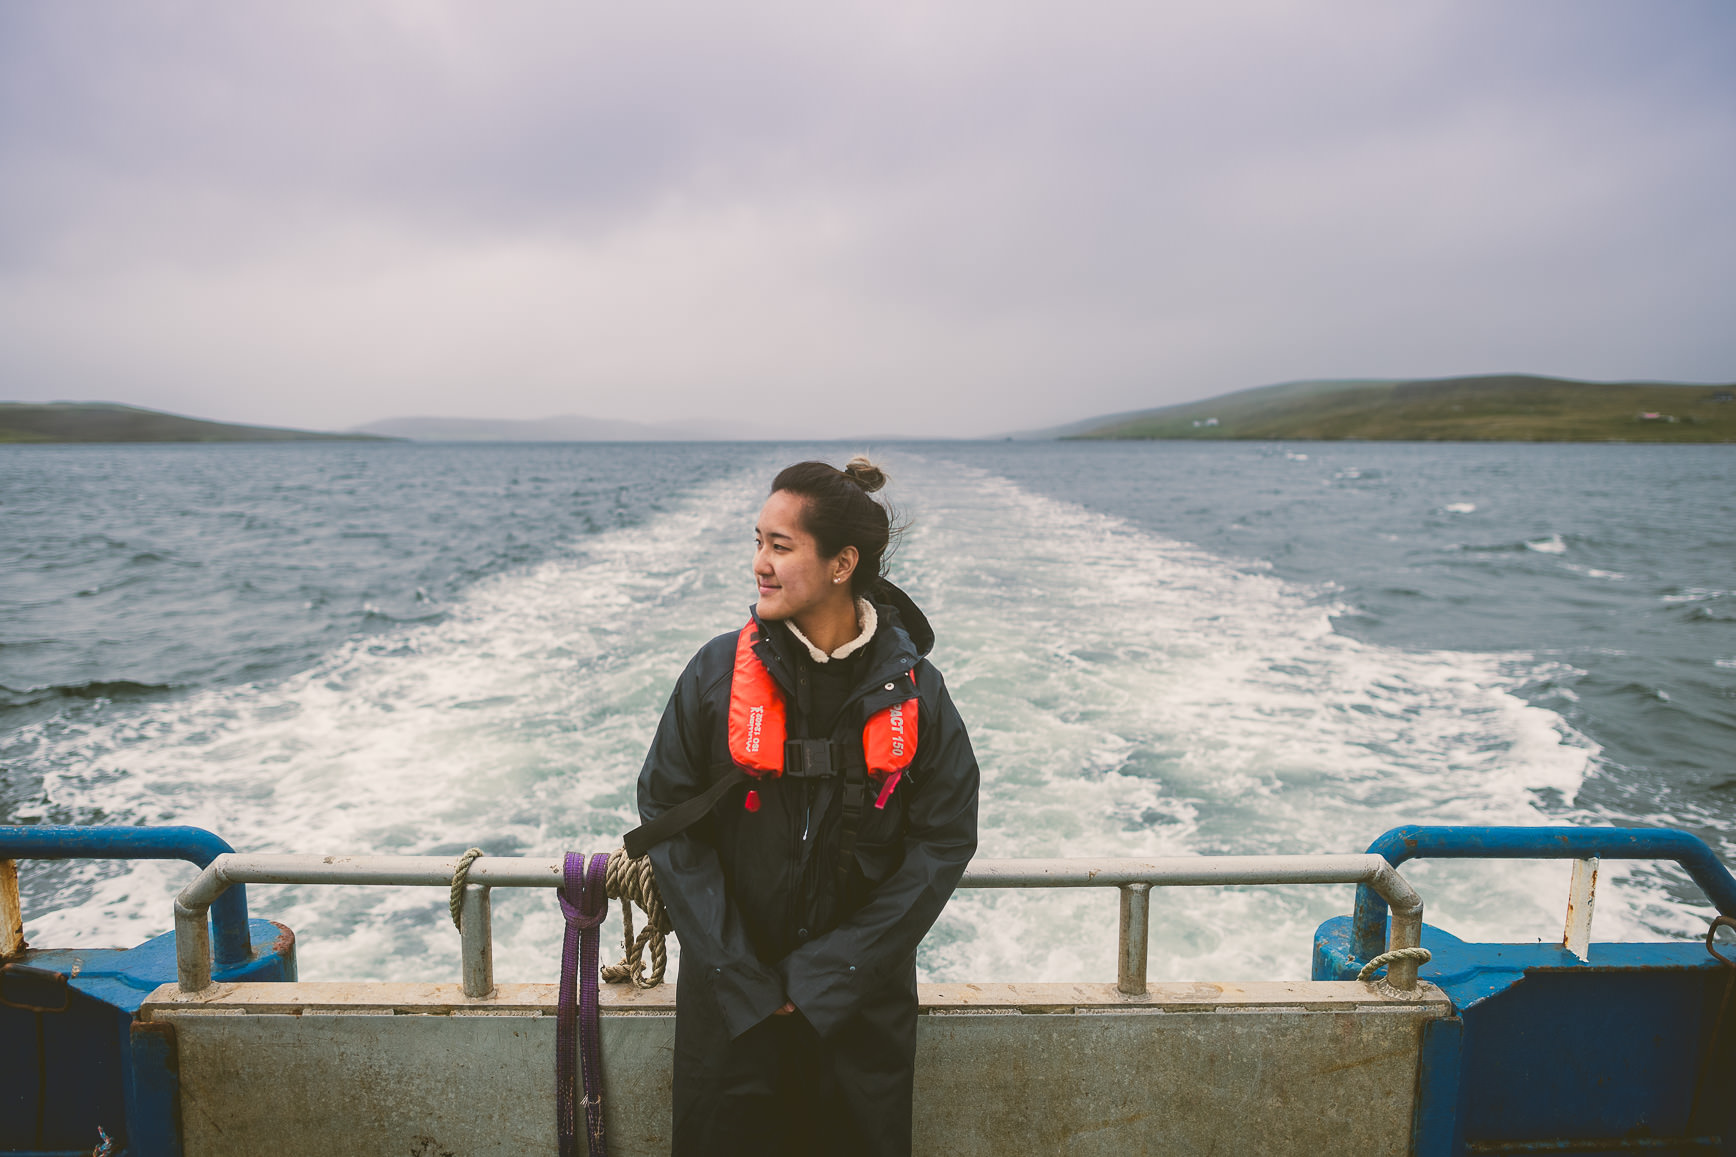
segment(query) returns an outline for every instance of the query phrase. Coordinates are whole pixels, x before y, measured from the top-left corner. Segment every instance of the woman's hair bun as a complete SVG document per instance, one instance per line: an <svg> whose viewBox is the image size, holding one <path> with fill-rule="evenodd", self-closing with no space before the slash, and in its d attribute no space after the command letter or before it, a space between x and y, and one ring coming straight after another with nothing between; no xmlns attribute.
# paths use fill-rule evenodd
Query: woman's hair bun
<svg viewBox="0 0 1736 1157"><path fill-rule="evenodd" d="M886 474L865 456L857 455L850 459L842 471L866 492L872 493L882 488L887 480Z"/></svg>

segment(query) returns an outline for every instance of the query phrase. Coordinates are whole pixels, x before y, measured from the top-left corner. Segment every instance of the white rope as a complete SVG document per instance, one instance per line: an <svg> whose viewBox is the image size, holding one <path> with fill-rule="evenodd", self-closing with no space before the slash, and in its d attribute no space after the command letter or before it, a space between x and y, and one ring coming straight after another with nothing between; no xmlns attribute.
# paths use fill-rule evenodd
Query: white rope
<svg viewBox="0 0 1736 1157"><path fill-rule="evenodd" d="M454 925L462 934L462 907L468 872L473 862L484 854L480 848L472 847L460 856L453 873L449 899L449 912Z"/></svg>
<svg viewBox="0 0 1736 1157"><path fill-rule="evenodd" d="M1407 947L1393 950L1377 956L1365 963L1359 973L1357 979L1364 982L1369 981L1375 972L1382 967L1401 960L1414 960L1420 965L1430 960L1432 955L1428 949L1420 947Z"/></svg>

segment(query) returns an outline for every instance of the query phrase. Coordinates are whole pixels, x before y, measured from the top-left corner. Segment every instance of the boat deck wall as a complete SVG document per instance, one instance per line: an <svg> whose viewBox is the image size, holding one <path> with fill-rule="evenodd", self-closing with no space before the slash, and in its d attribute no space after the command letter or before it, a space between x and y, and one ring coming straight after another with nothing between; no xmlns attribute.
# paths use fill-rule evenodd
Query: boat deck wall
<svg viewBox="0 0 1736 1157"><path fill-rule="evenodd" d="M1155 983L1145 996L1125 996L1109 984L924 985L918 1031L915 1147L917 1154L1211 1152L1403 1154L1409 1152L1422 1026L1452 1013L1445 996L1428 986L1413 1000L1391 999L1369 984L1346 982ZM328 983L220 984L191 995L165 985L146 1002L141 1016L174 1032L186 1157L314 1152L330 1154L500 1155L554 1151L555 986L505 984L489 999L466 998L458 985ZM644 991L604 990L602 1024L606 1110L611 1150L622 1157L668 1152L674 1019L673 987Z"/></svg>

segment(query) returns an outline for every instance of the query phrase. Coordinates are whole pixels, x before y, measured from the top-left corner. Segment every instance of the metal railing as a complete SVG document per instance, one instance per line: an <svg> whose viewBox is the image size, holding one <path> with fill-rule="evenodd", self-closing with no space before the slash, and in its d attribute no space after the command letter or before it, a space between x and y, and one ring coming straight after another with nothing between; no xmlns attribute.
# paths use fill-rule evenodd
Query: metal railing
<svg viewBox="0 0 1736 1157"><path fill-rule="evenodd" d="M183 859L205 868L221 855L234 853L230 844L205 829L188 826L161 827L28 825L0 827L0 958L23 951L21 906L13 860L135 859ZM224 893L214 906L218 967L244 964L252 956L245 889L237 887Z"/></svg>
<svg viewBox="0 0 1736 1157"><path fill-rule="evenodd" d="M1150 889L1155 886L1219 886L1305 884L1357 884L1369 888L1392 908L1389 950L1420 945L1423 899L1382 856L1371 854L1178 857L1147 860L1027 859L976 860L969 866L959 886L969 888L1115 887L1121 892L1117 989L1128 995L1146 994ZM450 887L458 859L441 857L264 855L224 854L213 860L174 902L178 983L182 991L199 992L211 984L211 951L206 913L231 885L252 883L429 886ZM461 953L463 988L468 997L485 997L494 991L489 891L495 887L559 887L563 881L563 858L484 857L474 861L468 871L461 909ZM1417 961L1405 958L1389 965L1386 985L1405 994L1417 989Z"/></svg>
<svg viewBox="0 0 1736 1157"><path fill-rule="evenodd" d="M1736 880L1705 841L1685 831L1665 829L1560 826L1506 827L1407 825L1387 830L1367 850L1395 865L1417 858L1532 859L1571 859L1575 862L1563 945L1582 959L1587 959L1595 882L1599 859L1669 860L1680 864L1722 915L1736 918ZM1365 961L1379 952L1386 925L1385 897L1376 889L1358 887L1353 915L1353 955Z"/></svg>

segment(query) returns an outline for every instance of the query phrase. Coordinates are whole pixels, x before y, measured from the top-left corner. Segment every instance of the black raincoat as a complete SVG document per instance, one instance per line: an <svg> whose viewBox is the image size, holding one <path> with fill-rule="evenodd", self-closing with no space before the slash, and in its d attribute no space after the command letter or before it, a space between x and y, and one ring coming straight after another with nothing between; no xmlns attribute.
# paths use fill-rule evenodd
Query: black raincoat
<svg viewBox="0 0 1736 1157"><path fill-rule="evenodd" d="M674 1076L674 1154L681 1155L740 1153L908 1154L911 1142L911 1102L916 1020L915 951L946 902L975 850L979 772L968 737L939 673L924 658L934 639L925 617L901 590L883 581L872 590L879 626L862 654L847 660L856 675L827 738L858 745L867 716L907 696L913 680L920 700L916 756L883 811L875 808L871 783L854 854L839 877L843 787L840 778L763 778L731 789L704 819L649 852L681 948ZM727 722L737 631L705 645L681 673L638 780L638 807L646 823L730 773ZM785 695L789 738L808 738L816 666L782 623L763 623L755 651ZM744 806L749 789L758 793L758 811ZM772 1015L789 1000L796 1014Z"/></svg>

